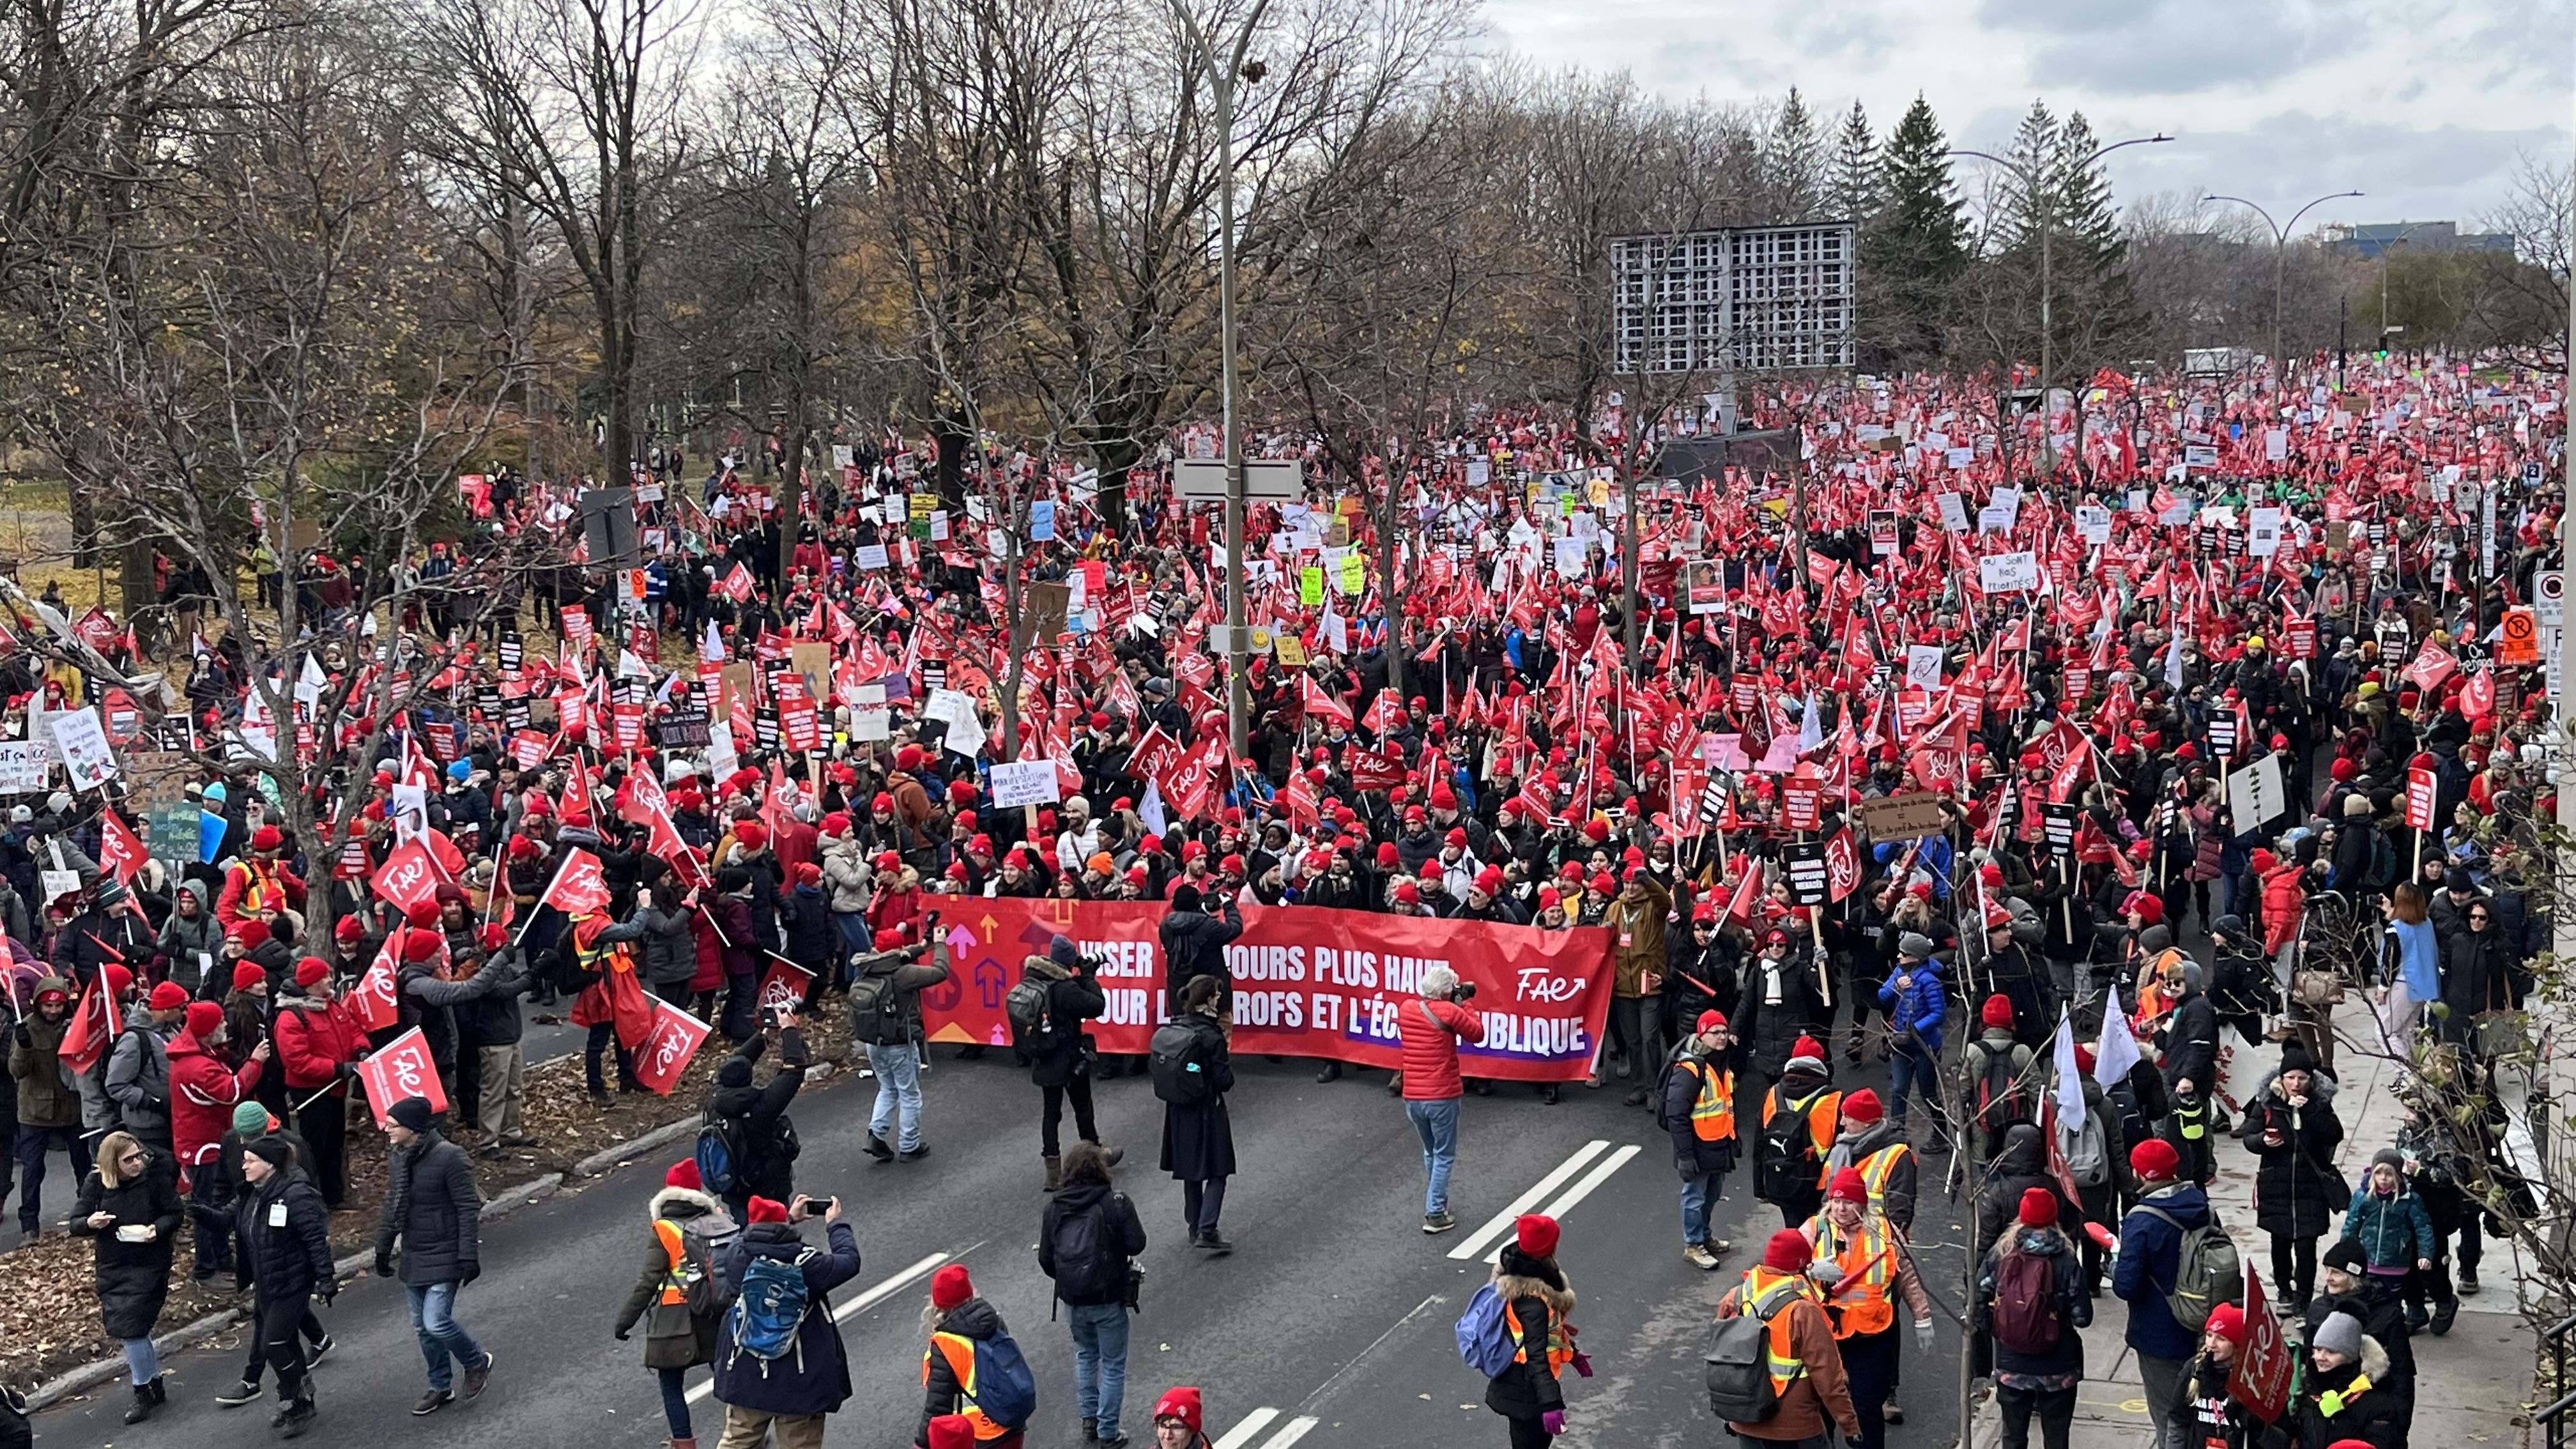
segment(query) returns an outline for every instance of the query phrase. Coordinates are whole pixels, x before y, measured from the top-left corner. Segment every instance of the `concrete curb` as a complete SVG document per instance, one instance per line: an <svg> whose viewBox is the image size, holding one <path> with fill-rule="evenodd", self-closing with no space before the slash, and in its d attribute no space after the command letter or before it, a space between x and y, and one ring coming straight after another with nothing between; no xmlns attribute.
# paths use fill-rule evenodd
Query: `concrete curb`
<svg viewBox="0 0 2576 1449"><path fill-rule="evenodd" d="M693 1136L700 1124L695 1118L682 1119L616 1144L576 1162L567 1170L566 1177L585 1179L603 1175L644 1154ZM836 1063L825 1061L807 1067L804 1086L809 1087L827 1083L836 1075Z"/></svg>
<svg viewBox="0 0 2576 1449"><path fill-rule="evenodd" d="M122 1354L90 1362L42 1384L28 1394L28 1406L31 1413L103 1385L127 1371ZM239 1322L244 1316L240 1309L222 1309L154 1339L156 1350L165 1357L190 1348ZM484 1206L481 1216L486 1219L501 1216L551 1195L565 1182L563 1173L551 1173L506 1190ZM373 1250L363 1250L334 1260L335 1276L345 1279L356 1276L372 1265Z"/></svg>

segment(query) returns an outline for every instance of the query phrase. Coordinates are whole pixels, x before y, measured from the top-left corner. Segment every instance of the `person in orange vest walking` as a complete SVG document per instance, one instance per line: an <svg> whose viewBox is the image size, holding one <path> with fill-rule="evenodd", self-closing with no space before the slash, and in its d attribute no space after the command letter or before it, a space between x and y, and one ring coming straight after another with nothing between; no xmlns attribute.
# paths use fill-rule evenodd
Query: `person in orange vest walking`
<svg viewBox="0 0 2576 1449"><path fill-rule="evenodd" d="M705 1261L737 1234L736 1226L715 1198L706 1193L694 1159L682 1159L666 1171L665 1186L648 1201L649 1228L641 1273L618 1312L613 1336L626 1342L639 1321L647 1328L643 1363L656 1375L669 1433L668 1449L697 1449L684 1375L689 1368L712 1362L721 1313L693 1314L689 1292Z"/></svg>
<svg viewBox="0 0 2576 1449"><path fill-rule="evenodd" d="M1799 1227L1821 1210L1830 1173L1825 1164L1839 1134L1843 1094L1833 1088L1825 1048L1811 1036L1799 1037L1779 1079L1766 1092L1757 1129L1755 1175L1756 1196L1779 1209L1784 1227Z"/></svg>
<svg viewBox="0 0 2576 1449"><path fill-rule="evenodd" d="M1561 1229L1553 1217L1533 1214L1517 1218L1514 1240L1501 1248L1491 1283L1504 1304L1503 1326L1515 1348L1512 1361L1488 1381L1485 1404L1508 1421L1511 1449L1545 1449L1564 1432L1566 1413L1561 1374L1570 1366L1583 1378L1591 1375L1590 1360L1576 1349L1574 1328L1567 1319L1577 1302L1569 1280L1555 1260Z"/></svg>
<svg viewBox="0 0 2576 1449"><path fill-rule="evenodd" d="M1847 1167L1860 1173L1870 1214L1885 1223L1900 1242L1909 1240L1919 1186L1920 1162L1905 1135L1903 1123L1887 1119L1876 1093L1863 1088L1843 1097L1839 1136L1827 1158L1829 1173L1837 1175ZM1903 1410L1891 1399L1896 1380L1892 1371L1883 1413L1886 1423L1903 1424Z"/></svg>
<svg viewBox="0 0 2576 1449"><path fill-rule="evenodd" d="M1732 1249L1731 1242L1710 1240L1710 1207L1722 1197L1725 1178L1735 1164L1739 1148L1734 1103L1735 1075L1726 1063L1733 1043L1724 1014L1714 1009L1700 1013L1693 1035L1684 1041L1662 1080L1658 1116L1671 1136L1680 1183L1680 1207L1684 1261L1709 1272L1719 1268L1719 1255Z"/></svg>
<svg viewBox="0 0 2576 1449"><path fill-rule="evenodd" d="M1894 1299L1901 1297L1909 1310L1918 1350L1929 1353L1933 1331L1931 1304L1909 1256L1901 1250L1898 1234L1871 1205L1863 1173L1848 1166L1836 1172L1822 1212L1801 1229L1814 1251L1809 1275L1820 1287L1859 1419L1858 1449L1883 1449L1886 1406L1896 1382L1901 1350Z"/></svg>
<svg viewBox="0 0 2576 1449"><path fill-rule="evenodd" d="M1742 1284L1722 1297L1716 1313L1721 1320L1738 1316L1776 1290L1786 1288L1787 1298L1773 1307L1768 1318L1768 1365L1778 1402L1767 1420L1729 1423L1729 1430L1739 1437L1799 1445L1803 1449L1826 1449L1828 1417L1847 1439L1858 1439L1861 1429L1832 1325L1823 1306L1823 1290L1807 1275L1813 1261L1810 1240L1797 1229L1781 1229L1771 1236L1761 1263L1745 1272Z"/></svg>
<svg viewBox="0 0 2576 1449"><path fill-rule="evenodd" d="M934 1272L924 1320L930 1336L923 1363L925 1406L922 1429L914 1443L928 1449L930 1424L944 1415L963 1415L980 1449L1021 1449L1035 1392L1024 1359L997 1310L977 1294L965 1265L951 1262Z"/></svg>

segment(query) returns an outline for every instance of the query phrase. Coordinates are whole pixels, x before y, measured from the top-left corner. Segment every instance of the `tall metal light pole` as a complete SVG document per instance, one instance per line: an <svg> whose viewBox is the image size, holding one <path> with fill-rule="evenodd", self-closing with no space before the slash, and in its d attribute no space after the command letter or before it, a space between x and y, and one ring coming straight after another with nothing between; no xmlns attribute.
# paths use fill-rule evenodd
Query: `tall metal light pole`
<svg viewBox="0 0 2576 1449"><path fill-rule="evenodd" d="M1255 0L1225 60L1181 0L1171 0L1173 10L1211 84L1218 128L1221 374L1226 492L1224 526L1227 554L1226 612L1230 767L1248 754L1248 696L1245 617L1247 573L1244 551L1246 492L1238 406L1234 234L1234 168L1232 142L1235 85L1268 0Z"/></svg>
<svg viewBox="0 0 2576 1449"><path fill-rule="evenodd" d="M2271 358L2276 369L2283 367L2281 345L2286 237L2308 211L2330 200L2362 197L2364 193L2358 190L2320 195L2294 212L2286 225L2275 223L2269 212L2257 203L2242 197L2213 194L2203 196L2203 202L2227 202L2244 205L2256 212L2274 232L2276 241L2275 278L2275 303L2272 332Z"/></svg>
<svg viewBox="0 0 2576 1449"><path fill-rule="evenodd" d="M2053 223L2055 192L2040 186L2038 178L2030 173L2035 160L2016 162L1979 150L1952 147L1945 155L1975 157L2003 167L2016 175L2038 211L2041 246L2041 355L2039 379L2041 423L2041 479L2053 477L2054 461L2049 412L2049 392L2053 371ZM2082 174L2110 153L2129 146L2168 142L2174 138L2160 132L2149 137L2133 138L2101 146L2072 167L2073 174Z"/></svg>

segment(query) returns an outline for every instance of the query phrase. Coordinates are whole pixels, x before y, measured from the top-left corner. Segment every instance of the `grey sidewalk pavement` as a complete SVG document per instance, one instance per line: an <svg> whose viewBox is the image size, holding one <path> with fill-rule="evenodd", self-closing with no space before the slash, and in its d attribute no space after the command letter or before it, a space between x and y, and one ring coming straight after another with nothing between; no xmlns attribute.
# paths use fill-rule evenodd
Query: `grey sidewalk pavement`
<svg viewBox="0 0 2576 1449"><path fill-rule="evenodd" d="M2413 1340L2420 1371L2409 1444L2427 1449L2522 1446L2528 1439L2538 1340L2523 1316L2518 1248L2490 1237L2480 1269L2485 1291L2461 1300L2462 1310L2450 1334ZM2146 1449L2150 1425L2135 1357L2125 1346L2126 1306L2105 1288L2086 1335L2088 1380L2080 1386L2070 1449ZM2339 1086L2334 1102L2346 1130L2336 1163L2346 1179L2356 1178L2374 1151L2393 1143L2402 1120L2394 1088L2403 1069L2382 1051L2367 1053L2355 1044L2380 1040L2370 1002L2356 992L2337 1013ZM2269 1238L2253 1226L2254 1158L2232 1139L2217 1147L2218 1176L2210 1192L2244 1259L2269 1283ZM2238 1102L2277 1063L2277 1047L2249 1048L2231 1036L2233 1050L2224 1073L2228 1096ZM1981 1447L2000 1444L2000 1421L1990 1402L1981 1404L1973 1443ZM2526 1137L2508 1148L2528 1155Z"/></svg>

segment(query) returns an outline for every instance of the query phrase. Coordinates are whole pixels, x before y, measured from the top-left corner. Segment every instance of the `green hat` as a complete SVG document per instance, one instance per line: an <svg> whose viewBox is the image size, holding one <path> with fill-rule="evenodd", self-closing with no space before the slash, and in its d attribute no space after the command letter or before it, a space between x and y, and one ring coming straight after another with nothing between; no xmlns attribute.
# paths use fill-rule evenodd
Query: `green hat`
<svg viewBox="0 0 2576 1449"><path fill-rule="evenodd" d="M244 1101L236 1106L231 1121L232 1130L239 1132L265 1135L271 1118L264 1105L257 1101Z"/></svg>

